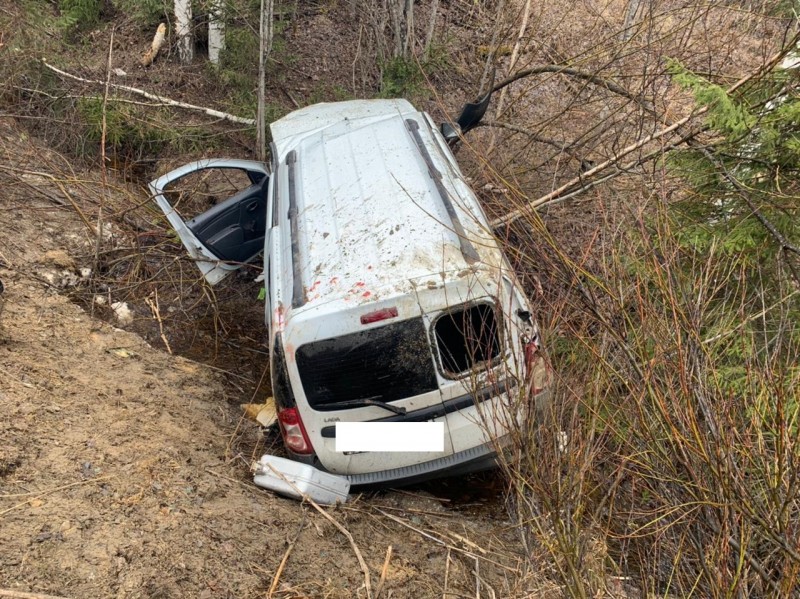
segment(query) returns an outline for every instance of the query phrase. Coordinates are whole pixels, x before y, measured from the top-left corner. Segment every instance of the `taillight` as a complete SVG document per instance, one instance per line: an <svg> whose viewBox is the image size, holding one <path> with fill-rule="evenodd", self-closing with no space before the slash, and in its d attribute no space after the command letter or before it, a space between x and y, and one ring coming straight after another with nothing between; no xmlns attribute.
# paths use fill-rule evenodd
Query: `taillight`
<svg viewBox="0 0 800 599"><path fill-rule="evenodd" d="M551 375L550 370L543 355L539 351L539 347L537 341L529 341L524 343L524 355L526 376L529 382L531 394L535 395L539 393L549 386Z"/></svg>
<svg viewBox="0 0 800 599"><path fill-rule="evenodd" d="M278 419L284 443L289 450L298 454L309 454L313 453L313 449L306 433L299 414L296 408L290 408L279 411L278 415Z"/></svg>

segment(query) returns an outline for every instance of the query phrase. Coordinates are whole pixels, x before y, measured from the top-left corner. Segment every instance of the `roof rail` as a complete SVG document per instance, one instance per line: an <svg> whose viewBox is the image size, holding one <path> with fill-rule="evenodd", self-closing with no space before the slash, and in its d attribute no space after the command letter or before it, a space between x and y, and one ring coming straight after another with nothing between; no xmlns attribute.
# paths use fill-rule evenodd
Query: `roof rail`
<svg viewBox="0 0 800 599"><path fill-rule="evenodd" d="M465 230L451 201L449 194L442 181L442 174L435 166L419 132L419 123L413 119L405 119L405 124L427 166L429 174L434 183L440 197L451 220L453 230L457 234L462 255L467 263L471 265L481 260L480 256L471 242L466 236Z"/></svg>
<svg viewBox="0 0 800 599"><path fill-rule="evenodd" d="M296 152L293 150L287 154L286 161L288 168L288 185L289 199L288 218L290 222L292 266L293 274L292 301L292 307L295 308L301 307L306 301L302 283L299 260L299 241L297 217L298 213L296 191L296 180L295 165L297 161Z"/></svg>

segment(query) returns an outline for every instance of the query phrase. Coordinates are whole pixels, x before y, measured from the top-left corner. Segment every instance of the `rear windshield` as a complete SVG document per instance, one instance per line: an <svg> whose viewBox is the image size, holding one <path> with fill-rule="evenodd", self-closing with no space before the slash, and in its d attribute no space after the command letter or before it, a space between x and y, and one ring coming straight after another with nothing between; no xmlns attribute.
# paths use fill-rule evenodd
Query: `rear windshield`
<svg viewBox="0 0 800 599"><path fill-rule="evenodd" d="M423 394L437 389L437 382L432 357L422 318L398 322L339 337L306 344L296 350L297 365L305 394L311 407L322 407L327 403L361 399L374 399L387 402Z"/></svg>

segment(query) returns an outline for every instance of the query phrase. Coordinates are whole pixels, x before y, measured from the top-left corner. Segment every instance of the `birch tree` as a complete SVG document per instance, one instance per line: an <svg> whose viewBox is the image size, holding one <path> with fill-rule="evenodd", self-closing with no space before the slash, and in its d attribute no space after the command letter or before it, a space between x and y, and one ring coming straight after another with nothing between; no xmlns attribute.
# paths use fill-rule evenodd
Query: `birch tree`
<svg viewBox="0 0 800 599"><path fill-rule="evenodd" d="M221 51L225 48L224 0L211 0L209 13L208 46L209 61L215 65L219 64Z"/></svg>
<svg viewBox="0 0 800 599"><path fill-rule="evenodd" d="M271 49L273 37L273 0L261 0L260 21L259 77L258 82L258 100L256 125L257 129L256 134L257 155L260 161L266 161L266 125L265 121L266 115L265 83L266 73L266 61Z"/></svg>
<svg viewBox="0 0 800 599"><path fill-rule="evenodd" d="M394 49L393 56L396 58L407 58L408 56L410 47L413 43L414 28L413 5L413 0L391 0L389 6L391 16L393 24L394 36Z"/></svg>
<svg viewBox="0 0 800 599"><path fill-rule="evenodd" d="M178 49L181 62L185 63L189 63L193 60L194 48L192 29L192 13L191 0L175 0L174 5L174 11L176 23L176 33L178 40Z"/></svg>

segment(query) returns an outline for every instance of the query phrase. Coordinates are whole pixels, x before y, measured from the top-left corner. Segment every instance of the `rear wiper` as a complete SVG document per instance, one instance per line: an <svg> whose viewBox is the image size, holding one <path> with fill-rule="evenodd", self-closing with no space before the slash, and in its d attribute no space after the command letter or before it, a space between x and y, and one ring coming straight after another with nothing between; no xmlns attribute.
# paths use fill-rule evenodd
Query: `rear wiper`
<svg viewBox="0 0 800 599"><path fill-rule="evenodd" d="M317 410L344 409L357 407L374 406L380 407L399 415L405 415L407 411L405 407L396 406L376 399L382 396L376 396L371 398L357 399L330 403L326 403L321 405L315 406Z"/></svg>

